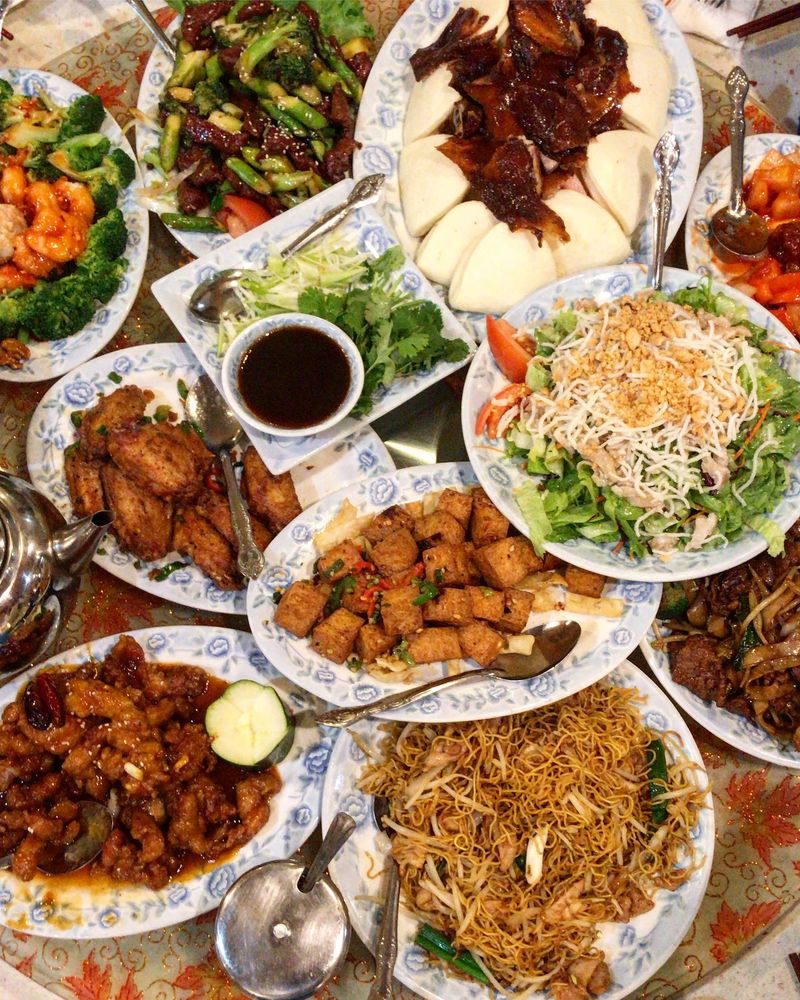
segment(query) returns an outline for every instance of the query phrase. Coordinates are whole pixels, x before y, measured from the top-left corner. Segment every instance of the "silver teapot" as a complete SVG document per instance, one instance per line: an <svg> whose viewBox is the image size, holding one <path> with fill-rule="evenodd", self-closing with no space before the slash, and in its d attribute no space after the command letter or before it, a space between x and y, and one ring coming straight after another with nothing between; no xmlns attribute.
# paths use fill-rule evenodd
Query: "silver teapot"
<svg viewBox="0 0 800 1000"><path fill-rule="evenodd" d="M113 512L104 510L69 524L53 504L22 479L0 472L0 672L16 671L38 660L49 650L74 605L80 576L86 569L113 519Z"/></svg>

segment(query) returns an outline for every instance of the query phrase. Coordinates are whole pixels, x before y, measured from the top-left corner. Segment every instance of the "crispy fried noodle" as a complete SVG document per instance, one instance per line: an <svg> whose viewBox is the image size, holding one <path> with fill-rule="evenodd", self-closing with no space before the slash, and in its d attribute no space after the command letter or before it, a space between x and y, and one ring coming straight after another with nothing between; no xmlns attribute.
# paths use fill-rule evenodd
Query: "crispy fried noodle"
<svg viewBox="0 0 800 1000"><path fill-rule="evenodd" d="M661 734L668 753L667 790L651 799L652 733L644 726L636 705L636 691L596 684L552 706L510 717L437 726L415 725L392 731L385 741L385 759L367 765L359 783L363 791L391 799L392 851L399 865L405 906L450 938L457 949L468 949L495 988L521 996L550 985L556 997L586 997L604 992L611 974L596 943L598 921L625 921L651 908L657 888L676 889L701 863L690 838L705 796L697 781L697 765L687 759L676 735ZM662 821L655 824L656 803L662 807Z"/></svg>

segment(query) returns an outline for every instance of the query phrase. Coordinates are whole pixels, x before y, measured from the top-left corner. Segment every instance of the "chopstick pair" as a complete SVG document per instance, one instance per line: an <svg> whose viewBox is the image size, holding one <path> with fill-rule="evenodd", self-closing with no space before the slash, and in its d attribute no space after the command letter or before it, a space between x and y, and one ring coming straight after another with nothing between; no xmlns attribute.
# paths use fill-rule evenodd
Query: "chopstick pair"
<svg viewBox="0 0 800 1000"><path fill-rule="evenodd" d="M727 36L735 35L742 38L794 20L800 18L800 3L794 3L783 9L760 17L726 31Z"/></svg>

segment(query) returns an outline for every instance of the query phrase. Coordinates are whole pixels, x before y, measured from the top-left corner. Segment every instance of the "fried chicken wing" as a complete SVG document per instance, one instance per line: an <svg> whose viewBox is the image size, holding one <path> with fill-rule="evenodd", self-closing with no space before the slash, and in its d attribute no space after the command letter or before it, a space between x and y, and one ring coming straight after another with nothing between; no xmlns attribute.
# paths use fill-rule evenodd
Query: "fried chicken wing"
<svg viewBox="0 0 800 1000"><path fill-rule="evenodd" d="M290 473L286 473L276 476L269 472L254 448L250 445L244 454L243 459L244 470L242 484L251 512L268 523L276 533L301 513L301 508Z"/></svg>
<svg viewBox="0 0 800 1000"><path fill-rule="evenodd" d="M75 516L85 517L104 509L105 503L101 477L102 462L96 459L87 458L73 445L67 452L65 458L65 473Z"/></svg>
<svg viewBox="0 0 800 1000"><path fill-rule="evenodd" d="M153 398L153 392L131 385L118 388L84 413L78 432L81 449L87 457L102 458L108 457L108 438L112 432L122 427L135 424L144 414L147 405Z"/></svg>
<svg viewBox="0 0 800 1000"><path fill-rule="evenodd" d="M177 501L193 500L199 494L206 469L204 461L198 456L194 441L177 427L155 423L131 428L123 428L109 434L108 439L109 454L116 465L131 479L160 498Z"/></svg>
<svg viewBox="0 0 800 1000"><path fill-rule="evenodd" d="M175 549L182 554L190 557L211 579L220 590L237 590L242 587L243 581L237 570L233 548L212 524L212 523L192 508L180 507L176 512L173 542Z"/></svg>
<svg viewBox="0 0 800 1000"><path fill-rule="evenodd" d="M202 516L205 517L228 542L237 553L238 544L232 522L230 506L226 497L211 490L205 490L198 499L194 509ZM256 545L262 551L267 547L273 536L267 527L251 514L250 520Z"/></svg>
<svg viewBox="0 0 800 1000"><path fill-rule="evenodd" d="M164 557L171 549L173 510L171 505L140 486L111 463L101 468L101 481L108 505L115 515L112 530L123 549L144 560L150 561Z"/></svg>

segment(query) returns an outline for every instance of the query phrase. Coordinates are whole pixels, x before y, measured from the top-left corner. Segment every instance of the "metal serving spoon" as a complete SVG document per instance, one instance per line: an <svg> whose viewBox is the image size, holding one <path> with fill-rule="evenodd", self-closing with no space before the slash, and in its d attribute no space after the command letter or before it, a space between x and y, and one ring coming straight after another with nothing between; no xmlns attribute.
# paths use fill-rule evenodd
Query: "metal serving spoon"
<svg viewBox="0 0 800 1000"><path fill-rule="evenodd" d="M350 938L350 926L344 899L324 871L356 828L355 819L340 811L334 819L314 859L307 868L295 860L269 862L251 870L235 882L224 897L215 921L215 948L221 964L236 984L257 1000L298 1000L316 993L334 974L346 956Z"/></svg>
<svg viewBox="0 0 800 1000"><path fill-rule="evenodd" d="M246 270L239 268L221 270L215 276L200 283L193 292L189 302L190 311L203 322L216 323L224 316L234 318L242 313L244 308L237 294L239 283ZM384 174L374 174L363 178L356 183L347 199L324 214L283 249L280 253L280 258L285 259L312 241L328 233L353 211L376 201L385 179Z"/></svg>
<svg viewBox="0 0 800 1000"><path fill-rule="evenodd" d="M209 376L204 373L193 383L185 402L185 408L190 420L201 430L207 448L219 455L225 478L232 522L238 545L237 566L246 579L257 579L264 567L264 557L255 542L249 517L234 471L230 453L243 434L240 424Z"/></svg>
<svg viewBox="0 0 800 1000"><path fill-rule="evenodd" d="M388 881L382 915L374 952L376 964L376 976L366 1000L392 1000L392 982L397 953L397 930L400 890L399 868L391 853L387 854ZM384 827L383 820L390 813L390 800L384 796L375 796L372 803L374 820L379 829L391 838L394 832L391 828Z"/></svg>
<svg viewBox="0 0 800 1000"><path fill-rule="evenodd" d="M446 689L464 682L496 677L507 680L526 680L545 672L555 666L569 654L578 642L581 634L581 625L573 620L552 622L537 626L524 633L535 637L535 643L531 654L502 653L488 667L434 680L409 690L393 694L361 706L336 709L318 716L316 720L317 724L339 728L348 726L364 718L404 707L422 698L433 691Z"/></svg>
<svg viewBox="0 0 800 1000"><path fill-rule="evenodd" d="M177 56L176 47L156 21L142 0L126 0L136 15L141 21L154 40L174 62Z"/></svg>
<svg viewBox="0 0 800 1000"><path fill-rule="evenodd" d="M680 157L680 147L675 135L668 131L659 140L654 150L653 158L657 176L657 183L652 205L653 221L653 249L648 278L648 286L659 291L662 285L667 233L672 205L671 190L672 176Z"/></svg>
<svg viewBox="0 0 800 1000"><path fill-rule="evenodd" d="M746 207L743 197L743 172L745 125L744 106L750 83L745 72L740 66L735 66L730 72L726 80L726 89L731 102L729 124L731 139L731 188L729 204L715 213L711 221L711 233L723 250L738 257L747 259L759 256L767 246L769 231L765 221L756 213Z"/></svg>
<svg viewBox="0 0 800 1000"><path fill-rule="evenodd" d="M101 851L113 827L113 816L107 807L93 800L83 800L78 802L78 820L80 824L80 835L68 846L51 849L38 863L38 868L47 874L58 875L69 873L84 867L96 858ZM0 859L0 870L11 869L13 854L9 854Z"/></svg>

